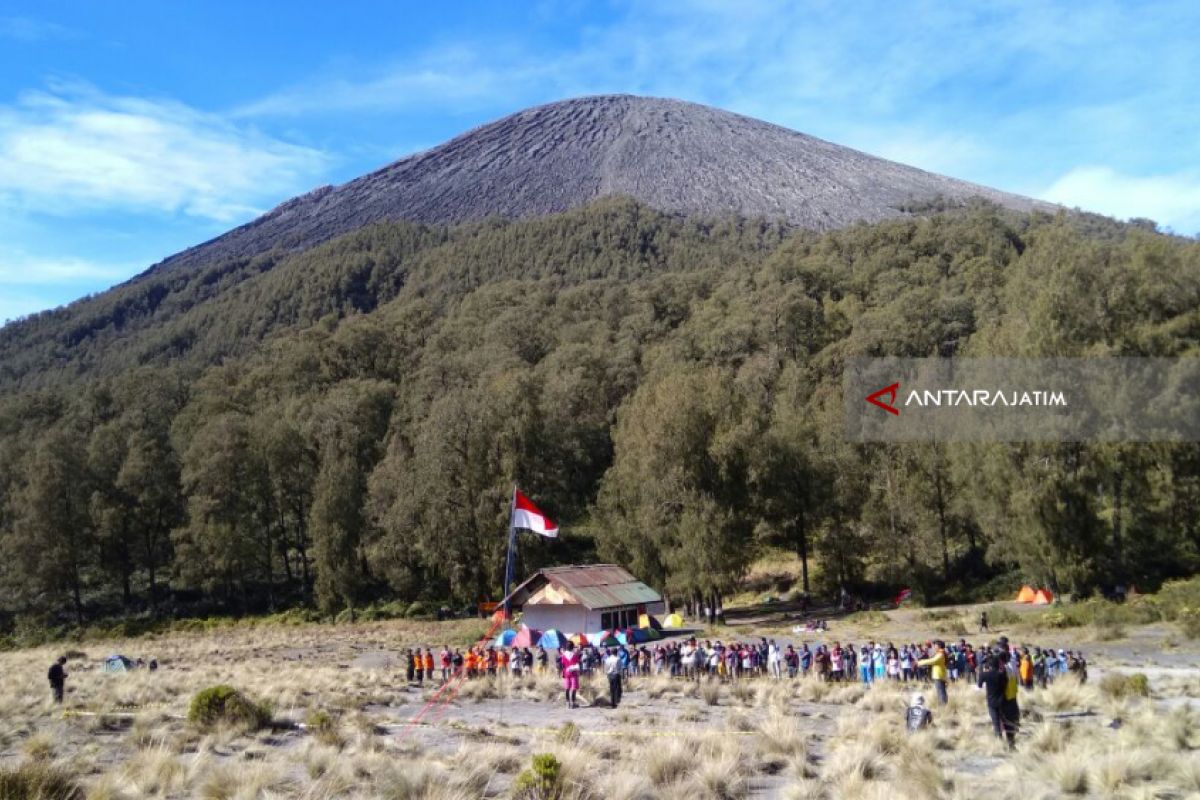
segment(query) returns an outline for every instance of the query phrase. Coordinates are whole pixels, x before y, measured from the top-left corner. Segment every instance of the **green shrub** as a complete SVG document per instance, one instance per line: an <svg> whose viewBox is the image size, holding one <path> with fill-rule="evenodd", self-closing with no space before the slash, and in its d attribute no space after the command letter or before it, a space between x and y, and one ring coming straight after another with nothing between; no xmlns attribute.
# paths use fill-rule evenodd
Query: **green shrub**
<svg viewBox="0 0 1200 800"><path fill-rule="evenodd" d="M415 618L429 617L435 615L429 604L422 601L413 601L407 608L405 612L405 617L410 619Z"/></svg>
<svg viewBox="0 0 1200 800"><path fill-rule="evenodd" d="M1119 673L1109 673L1102 678L1099 685L1102 693L1109 697L1116 698L1135 697L1149 697L1150 689L1147 675L1140 673L1127 674Z"/></svg>
<svg viewBox="0 0 1200 800"><path fill-rule="evenodd" d="M209 728L222 723L246 730L258 730L269 725L271 718L271 711L267 706L257 703L229 685L218 685L201 690L193 698L189 706L188 721L203 728Z"/></svg>
<svg viewBox="0 0 1200 800"><path fill-rule="evenodd" d="M0 769L0 800L83 800L84 793L73 776L47 763L31 762L10 768Z"/></svg>
<svg viewBox="0 0 1200 800"><path fill-rule="evenodd" d="M559 800L563 795L563 781L561 773L561 764L552 753L534 754L530 767L519 774L513 782L513 797L517 800Z"/></svg>

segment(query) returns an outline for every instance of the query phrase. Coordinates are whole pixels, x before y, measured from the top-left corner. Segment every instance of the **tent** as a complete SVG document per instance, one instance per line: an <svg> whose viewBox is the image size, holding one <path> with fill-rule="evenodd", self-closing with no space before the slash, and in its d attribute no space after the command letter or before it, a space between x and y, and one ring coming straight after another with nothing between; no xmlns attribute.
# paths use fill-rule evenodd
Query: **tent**
<svg viewBox="0 0 1200 800"><path fill-rule="evenodd" d="M658 630L662 630L662 625L653 615L647 614L641 614L639 617L639 622L638 627L643 629Z"/></svg>
<svg viewBox="0 0 1200 800"><path fill-rule="evenodd" d="M637 644L644 643L657 638L657 632L650 628L631 628L624 631L628 641Z"/></svg>
<svg viewBox="0 0 1200 800"><path fill-rule="evenodd" d="M622 644L612 631L603 631L591 634L587 636L588 642L594 646L599 648L604 647L616 647Z"/></svg>
<svg viewBox="0 0 1200 800"><path fill-rule="evenodd" d="M496 638L495 645L499 647L510 647L517 636L517 632L510 629L501 632Z"/></svg>
<svg viewBox="0 0 1200 800"><path fill-rule="evenodd" d="M544 649L560 649L569 640L566 636L554 629L549 629L542 634L537 644Z"/></svg>
<svg viewBox="0 0 1200 800"><path fill-rule="evenodd" d="M1014 601L1018 603L1030 603L1034 602L1036 596L1034 590L1027 585L1023 585Z"/></svg>
<svg viewBox="0 0 1200 800"><path fill-rule="evenodd" d="M666 628L680 628L684 627L684 621L682 617L676 613L672 613L665 618L662 625Z"/></svg>
<svg viewBox="0 0 1200 800"><path fill-rule="evenodd" d="M1038 590L1032 602L1033 605L1050 605L1053 601L1053 594L1047 589L1043 588Z"/></svg>
<svg viewBox="0 0 1200 800"><path fill-rule="evenodd" d="M134 669L134 662L130 659L121 655L112 655L105 660L103 668L103 672L110 673L126 672Z"/></svg>
<svg viewBox="0 0 1200 800"><path fill-rule="evenodd" d="M536 646L541 637L541 632L523 625L520 630L513 639L511 646L525 648Z"/></svg>

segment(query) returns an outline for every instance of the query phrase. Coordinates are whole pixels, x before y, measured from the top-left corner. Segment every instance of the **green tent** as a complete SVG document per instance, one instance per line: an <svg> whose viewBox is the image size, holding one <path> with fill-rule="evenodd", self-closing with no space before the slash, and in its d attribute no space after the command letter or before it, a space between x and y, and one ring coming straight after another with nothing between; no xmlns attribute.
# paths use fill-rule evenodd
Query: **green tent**
<svg viewBox="0 0 1200 800"><path fill-rule="evenodd" d="M104 664L103 671L107 673L118 673L132 671L135 666L133 660L121 655L114 655L107 658Z"/></svg>

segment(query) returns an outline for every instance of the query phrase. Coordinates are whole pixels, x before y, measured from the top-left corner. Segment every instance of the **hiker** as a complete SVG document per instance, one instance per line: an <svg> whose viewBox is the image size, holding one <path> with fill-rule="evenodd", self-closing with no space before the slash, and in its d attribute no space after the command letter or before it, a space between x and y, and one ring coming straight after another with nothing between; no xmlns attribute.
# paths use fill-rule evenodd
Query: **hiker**
<svg viewBox="0 0 1200 800"><path fill-rule="evenodd" d="M1019 662L1019 676L1021 688L1032 689L1034 681L1034 664L1027 647L1022 647Z"/></svg>
<svg viewBox="0 0 1200 800"><path fill-rule="evenodd" d="M985 701L992 724L994 733L1002 741L1007 739L1010 750L1015 746L1015 729L1010 731L1005 722L1004 702L1008 679L1006 671L1000 667L997 655L990 654L984 659L982 668L979 672L978 686L985 689Z"/></svg>
<svg viewBox="0 0 1200 800"><path fill-rule="evenodd" d="M980 615L980 633L988 633L991 631L989 629L988 616L986 611L982 611Z"/></svg>
<svg viewBox="0 0 1200 800"><path fill-rule="evenodd" d="M1070 657L1068 671L1078 679L1081 684L1085 684L1087 680L1087 663L1081 651L1072 654L1068 653Z"/></svg>
<svg viewBox="0 0 1200 800"><path fill-rule="evenodd" d="M615 649L610 648L607 656L604 660L604 670L608 680L610 697L610 707L614 709L618 707L622 696L622 666L620 657Z"/></svg>
<svg viewBox="0 0 1200 800"><path fill-rule="evenodd" d="M948 701L946 685L947 673L945 646L943 641L937 639L934 643L935 650L934 654L917 662L919 667L930 667L930 677L935 687L940 705L945 705Z"/></svg>
<svg viewBox="0 0 1200 800"><path fill-rule="evenodd" d="M65 656L61 656L57 660L48 670L48 677L50 685L52 689L53 699L55 703L62 704L65 690L65 681L68 675L64 669L67 660Z"/></svg>
<svg viewBox="0 0 1200 800"><path fill-rule="evenodd" d="M565 691L568 708L574 709L578 706L576 700L579 687L580 659L580 654L576 651L573 643L568 642L564 645L564 649L560 654Z"/></svg>
<svg viewBox="0 0 1200 800"><path fill-rule="evenodd" d="M1018 666L1011 657L1005 669L1006 679L1004 698L1002 709L1003 722L1010 749L1015 749L1015 738L1019 729L1020 711L1018 701L1019 677Z"/></svg>
<svg viewBox="0 0 1200 800"><path fill-rule="evenodd" d="M919 693L914 695L911 703L906 712L906 727L909 733L920 732L933 724L933 713L926 707L924 696Z"/></svg>

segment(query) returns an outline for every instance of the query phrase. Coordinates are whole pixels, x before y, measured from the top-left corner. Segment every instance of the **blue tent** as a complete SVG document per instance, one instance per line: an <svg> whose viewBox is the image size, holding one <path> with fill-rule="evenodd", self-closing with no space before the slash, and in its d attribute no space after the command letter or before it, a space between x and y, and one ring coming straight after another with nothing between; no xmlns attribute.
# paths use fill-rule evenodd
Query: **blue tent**
<svg viewBox="0 0 1200 800"><path fill-rule="evenodd" d="M544 632L538 642L538 646L547 649L560 649L568 641L567 637L555 629L551 629Z"/></svg>
<svg viewBox="0 0 1200 800"><path fill-rule="evenodd" d="M496 646L503 647L510 647L517 635L517 631L509 629L501 632L497 637L495 641Z"/></svg>

